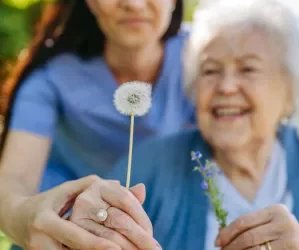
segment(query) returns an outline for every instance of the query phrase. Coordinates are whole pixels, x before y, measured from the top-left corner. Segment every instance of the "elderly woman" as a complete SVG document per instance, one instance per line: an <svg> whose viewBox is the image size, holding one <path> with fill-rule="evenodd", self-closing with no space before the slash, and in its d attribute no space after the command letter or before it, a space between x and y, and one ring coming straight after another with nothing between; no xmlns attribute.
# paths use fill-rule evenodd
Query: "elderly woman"
<svg viewBox="0 0 299 250"><path fill-rule="evenodd" d="M144 185L133 186L132 193L118 184L100 180L86 192L78 197L75 203L71 221L99 236L107 235L124 249L147 249L152 229L145 211L153 225L154 237L160 244L164 250L182 249L187 250L211 250L220 247L225 250L262 249L272 250L299 249L299 141L296 129L286 122L296 109L295 97L298 85L299 33L296 18L290 10L278 1L244 1L230 5L226 0L199 11L185 52L186 88L197 105L198 130L192 130L162 139L152 140L140 147L134 152L132 183L144 183L147 189L147 198L142 207L145 196ZM228 213L227 226L220 230L211 204L201 188L202 176L192 171L195 165L190 158L190 151L200 151L204 158L214 161L224 174L215 177L220 191L223 195L223 206ZM110 177L125 181L127 159L117 166L117 174L111 173ZM91 221L88 225L83 221Z"/></svg>

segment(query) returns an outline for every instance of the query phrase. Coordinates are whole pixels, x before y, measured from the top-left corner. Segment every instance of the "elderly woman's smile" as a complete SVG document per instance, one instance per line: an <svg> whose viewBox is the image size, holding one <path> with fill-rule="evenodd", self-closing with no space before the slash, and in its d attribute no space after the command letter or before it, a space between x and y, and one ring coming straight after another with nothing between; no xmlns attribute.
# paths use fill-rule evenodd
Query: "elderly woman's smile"
<svg viewBox="0 0 299 250"><path fill-rule="evenodd" d="M213 117L218 121L226 121L230 122L240 118L244 118L244 116L248 116L251 111L250 108L240 106L237 104L218 104L220 105L215 104L217 105L212 105L211 110Z"/></svg>

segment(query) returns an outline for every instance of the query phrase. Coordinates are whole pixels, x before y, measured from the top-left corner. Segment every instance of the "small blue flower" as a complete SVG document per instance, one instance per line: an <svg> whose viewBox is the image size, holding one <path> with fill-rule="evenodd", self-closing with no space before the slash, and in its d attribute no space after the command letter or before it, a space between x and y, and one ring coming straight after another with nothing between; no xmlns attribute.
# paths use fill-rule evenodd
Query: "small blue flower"
<svg viewBox="0 0 299 250"><path fill-rule="evenodd" d="M196 160L200 159L202 156L202 154L198 151L194 152L192 152L191 155L193 161Z"/></svg>
<svg viewBox="0 0 299 250"><path fill-rule="evenodd" d="M208 178L213 177L213 172L209 171L206 173L206 175Z"/></svg>
<svg viewBox="0 0 299 250"><path fill-rule="evenodd" d="M204 179L201 184L202 189L207 190L208 188L208 184Z"/></svg>

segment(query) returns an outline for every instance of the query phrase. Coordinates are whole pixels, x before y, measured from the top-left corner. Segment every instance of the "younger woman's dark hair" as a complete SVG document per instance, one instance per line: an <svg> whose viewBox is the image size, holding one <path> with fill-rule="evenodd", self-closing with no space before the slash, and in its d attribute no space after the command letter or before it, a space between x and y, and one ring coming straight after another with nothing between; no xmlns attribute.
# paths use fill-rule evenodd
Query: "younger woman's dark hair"
<svg viewBox="0 0 299 250"><path fill-rule="evenodd" d="M85 0L62 0L57 3L50 5L50 8L46 8L42 16L45 19L43 24L41 24L31 46L27 50L25 59L21 59L17 64L14 72L4 85L2 93L2 112L4 119L0 145L0 158L6 141L12 113L12 109L17 92L25 78L34 70L44 64L49 60L57 55L65 52L74 53L84 60L101 55L104 49L105 38L98 26L95 18L90 11ZM173 13L172 19L169 27L162 39L164 41L178 33L183 19L183 0L177 0L176 8ZM50 43L54 41L53 46Z"/></svg>

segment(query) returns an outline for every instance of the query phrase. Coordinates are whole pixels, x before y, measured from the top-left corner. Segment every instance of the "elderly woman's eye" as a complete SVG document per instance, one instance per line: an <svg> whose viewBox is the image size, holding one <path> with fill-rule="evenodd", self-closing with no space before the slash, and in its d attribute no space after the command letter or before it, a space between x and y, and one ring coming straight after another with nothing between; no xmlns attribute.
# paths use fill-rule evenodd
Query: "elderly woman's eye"
<svg viewBox="0 0 299 250"><path fill-rule="evenodd" d="M203 75L210 75L219 74L220 72L220 70L214 69L205 69L204 71L203 69L203 73L202 71Z"/></svg>
<svg viewBox="0 0 299 250"><path fill-rule="evenodd" d="M251 73L256 71L257 70L253 67L243 67L242 69L241 67L241 72L244 73Z"/></svg>

